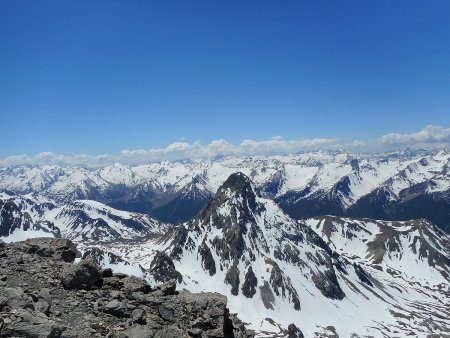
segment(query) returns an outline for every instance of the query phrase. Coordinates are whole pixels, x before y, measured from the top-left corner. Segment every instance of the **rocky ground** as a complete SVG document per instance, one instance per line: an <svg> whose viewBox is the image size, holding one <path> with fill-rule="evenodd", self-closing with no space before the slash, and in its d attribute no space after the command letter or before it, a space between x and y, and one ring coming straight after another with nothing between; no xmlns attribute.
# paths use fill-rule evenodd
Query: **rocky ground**
<svg viewBox="0 0 450 338"><path fill-rule="evenodd" d="M185 291L177 291L175 279L153 288L145 281L135 277L113 272L109 269L101 270L97 264L88 257L74 264L77 253L76 246L70 240L60 239L38 238L22 242L6 244L0 241L0 337L73 338L77 337L160 338L176 338L189 337L212 338L216 337L239 338L249 338L254 336L235 315L229 314L226 296L214 293L206 293L196 294ZM291 337L298 337L293 327Z"/></svg>

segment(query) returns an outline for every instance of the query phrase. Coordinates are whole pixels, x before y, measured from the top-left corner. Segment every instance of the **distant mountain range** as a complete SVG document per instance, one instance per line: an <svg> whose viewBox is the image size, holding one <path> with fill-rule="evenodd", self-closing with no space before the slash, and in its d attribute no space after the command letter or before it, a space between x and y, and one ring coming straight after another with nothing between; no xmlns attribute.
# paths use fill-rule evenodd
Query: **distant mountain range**
<svg viewBox="0 0 450 338"><path fill-rule="evenodd" d="M177 223L191 219L204 207L229 175L240 171L252 179L261 196L272 199L291 217L296 219L326 215L364 217L386 220L405 220L426 218L446 231L450 231L450 154L449 150L427 151L416 151L406 150L379 154L353 154L345 152L321 151L285 156L238 158L176 162L163 162L131 167L120 163L93 170L76 167L38 166L24 166L0 168L0 189L24 195L34 193L58 204L65 204L80 200L94 200L124 211L145 213L164 222Z"/></svg>
<svg viewBox="0 0 450 338"><path fill-rule="evenodd" d="M230 309L257 331L257 337L287 337L287 327L293 322L307 337L428 336L450 333L450 235L427 220L385 221L337 216L305 217L297 221L288 215L274 202L289 191L270 192L265 188L280 171L270 170L268 163L279 163L280 159L261 160L266 169L255 169L253 177L266 177L254 184L250 176L234 170L214 189L220 175L208 175L208 170L224 163L209 163L203 175L192 173L181 175L181 168L193 168L203 163L158 164L167 168L174 166L178 173L165 176L161 173L159 182L178 174L179 192L189 185L211 194L196 215L187 221L174 225L159 221L146 214L117 210L97 201L62 198L55 202L57 194L51 197L47 192L60 180L54 181L39 193L28 191L26 196L8 192L0 193L0 236L5 242L38 235L67 237L75 240L83 254L88 253L104 266L120 269L143 276L153 284L175 278L180 287L196 292L207 291L218 292L227 296ZM337 191L335 185L325 184L327 177L350 165L352 174L355 170L355 159L344 159L348 154L322 154L323 158L333 157L333 162L308 168L318 168L306 182L312 187L319 182L330 191ZM406 175L412 183L411 170L426 166L423 157L407 160L402 156L389 158L386 163L398 161L400 177ZM427 161L437 167L448 154L442 152L428 155ZM156 184L156 181L129 184L135 188ZM102 170L91 172L80 169L66 169L99 175ZM239 163L258 164L256 159L243 160ZM118 180L110 186L125 185L125 180ZM335 163L341 155L343 163ZM328 180L334 182L339 173ZM435 193L423 189L422 194ZM357 196L355 189L348 196ZM426 181L435 180L437 173ZM42 173L44 168L33 168ZM26 170L21 167L9 170ZM322 172L329 167L328 175ZM359 159L360 164L369 159Z"/></svg>

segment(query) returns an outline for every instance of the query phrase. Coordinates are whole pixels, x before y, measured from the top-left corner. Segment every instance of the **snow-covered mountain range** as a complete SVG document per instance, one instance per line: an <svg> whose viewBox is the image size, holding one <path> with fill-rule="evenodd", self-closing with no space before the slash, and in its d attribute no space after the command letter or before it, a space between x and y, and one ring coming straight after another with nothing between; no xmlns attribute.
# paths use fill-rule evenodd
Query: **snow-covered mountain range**
<svg viewBox="0 0 450 338"><path fill-rule="evenodd" d="M152 218L145 214L133 213L114 209L98 202L90 200L79 200L68 204L56 205L46 199L39 198L35 195L24 196L3 192L0 195L0 237L6 237L10 240L20 239L24 236L29 237L31 231L43 235L61 236L76 241L105 242L109 241L146 238L154 233L164 231L169 225Z"/></svg>
<svg viewBox="0 0 450 338"><path fill-rule="evenodd" d="M140 275L146 276L151 282L177 278L180 287L195 291L216 291L228 296L230 309L257 331L260 337L285 337L288 324L293 323L302 330L306 337L384 337L425 336L450 332L450 236L431 223L423 219L407 221L375 221L370 219L330 216L321 216L296 220L290 217L268 196L261 183L254 184L248 175L233 172L217 188L214 194L195 217L177 225L163 223L142 214L116 210L101 203L86 200L55 204L38 195L21 196L3 192L0 197L1 236L8 240L26 232L24 228L57 236L67 236L78 242L80 250L96 255L102 264L111 266L113 260L132 264Z"/></svg>
<svg viewBox="0 0 450 338"><path fill-rule="evenodd" d="M218 159L152 163L133 167L121 164L116 164L93 170L75 167L41 166L25 166L0 168L0 188L20 194L36 193L58 204L65 204L80 200L94 200L124 211L146 213L165 222L176 223L191 219L204 206L230 174L240 171L250 177L262 196L273 199L289 215L296 219L330 214L334 215L371 218L389 220L403 220L426 218L446 230L450 232L450 152L446 150L432 151L403 151L379 154L353 154L345 152L331 152L321 151L284 156Z"/></svg>

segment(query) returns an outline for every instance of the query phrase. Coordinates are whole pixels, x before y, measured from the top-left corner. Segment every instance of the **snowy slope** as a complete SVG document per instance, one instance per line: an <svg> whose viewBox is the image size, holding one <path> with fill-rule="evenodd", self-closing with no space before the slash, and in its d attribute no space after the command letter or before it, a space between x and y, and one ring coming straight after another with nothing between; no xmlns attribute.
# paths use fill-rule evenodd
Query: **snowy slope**
<svg viewBox="0 0 450 338"><path fill-rule="evenodd" d="M367 219L357 219L328 216L309 219L304 222L313 229L335 250L342 256L359 264L389 290L390 299L385 300L390 304L386 310L398 317L396 323L392 323L389 327L393 331L394 327L401 333L400 327L408 328L418 336L423 336L428 333L450 332L450 325L449 321L450 309L449 287L450 279L450 236L425 220L416 220L401 222L378 221Z"/></svg>
<svg viewBox="0 0 450 338"><path fill-rule="evenodd" d="M24 237L35 237L39 235L63 237L80 241L107 241L145 238L159 232L165 231L168 225L154 219L147 215L122 211L114 209L96 201L82 200L59 206L48 201L44 202L32 195L23 196L4 192L0 194L0 238L9 241Z"/></svg>

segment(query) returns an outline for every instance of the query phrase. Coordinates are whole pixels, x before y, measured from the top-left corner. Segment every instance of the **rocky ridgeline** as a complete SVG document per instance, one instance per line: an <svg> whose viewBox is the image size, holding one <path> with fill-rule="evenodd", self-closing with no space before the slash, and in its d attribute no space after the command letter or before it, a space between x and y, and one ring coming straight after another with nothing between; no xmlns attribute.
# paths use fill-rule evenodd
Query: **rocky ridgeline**
<svg viewBox="0 0 450 338"><path fill-rule="evenodd" d="M73 338L77 337L158 338L177 338L190 337L209 338L220 337L249 338L255 335L234 315L228 313L226 296L214 293L206 293L196 294L185 291L176 291L176 280L171 280L153 288L143 279L114 272L109 269L102 270L95 262L88 257L75 264L73 262L77 254L76 246L71 241L63 239L37 238L22 242L6 244L0 241L0 337Z"/></svg>

